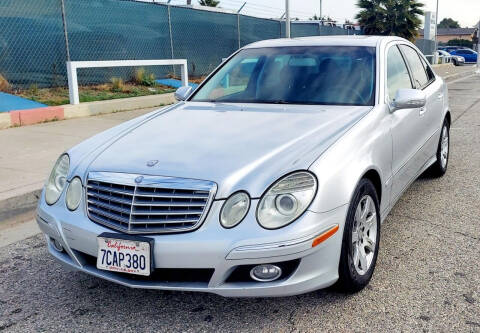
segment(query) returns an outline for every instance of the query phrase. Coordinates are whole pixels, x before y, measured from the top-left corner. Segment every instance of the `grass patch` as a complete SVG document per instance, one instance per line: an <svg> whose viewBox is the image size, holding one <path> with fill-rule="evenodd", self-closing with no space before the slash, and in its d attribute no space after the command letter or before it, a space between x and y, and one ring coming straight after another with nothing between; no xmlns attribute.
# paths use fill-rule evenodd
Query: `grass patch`
<svg viewBox="0 0 480 333"><path fill-rule="evenodd" d="M10 92L11 88L10 84L9 83L5 77L0 74L0 92Z"/></svg>
<svg viewBox="0 0 480 333"><path fill-rule="evenodd" d="M175 89L164 85L145 86L132 83L124 83L115 78L111 83L99 85L79 86L79 96L80 102L89 102L116 99L122 98L135 97L159 94L170 93L175 91ZM69 97L68 88L61 87L53 88L39 88L36 86L32 86L28 89L14 92L18 96L51 106L55 106L69 104Z"/></svg>

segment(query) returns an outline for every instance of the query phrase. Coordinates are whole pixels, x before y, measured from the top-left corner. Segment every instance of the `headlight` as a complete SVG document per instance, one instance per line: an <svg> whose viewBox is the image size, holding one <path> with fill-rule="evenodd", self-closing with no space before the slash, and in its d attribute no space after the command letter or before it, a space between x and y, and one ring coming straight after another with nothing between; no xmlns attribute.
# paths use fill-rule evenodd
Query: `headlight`
<svg viewBox="0 0 480 333"><path fill-rule="evenodd" d="M220 214L220 221L223 227L227 228L231 228L235 226L241 222L245 217L248 212L250 205L250 199L249 195L245 192L237 192L232 195L227 199L222 208Z"/></svg>
<svg viewBox="0 0 480 333"><path fill-rule="evenodd" d="M260 225L267 229L275 229L280 228L292 222L304 213L314 198L317 188L317 182L315 176L306 171L299 171L286 176L276 182L262 197L257 209L257 218Z"/></svg>
<svg viewBox="0 0 480 333"><path fill-rule="evenodd" d="M72 211L76 210L78 207L80 203L82 195L82 183L79 177L75 177L70 183L67 190L66 195L66 204L68 209Z"/></svg>
<svg viewBox="0 0 480 333"><path fill-rule="evenodd" d="M45 199L48 205L52 205L57 202L65 186L68 173L69 169L69 163L70 163L68 155L64 154L58 159L47 181L45 191Z"/></svg>

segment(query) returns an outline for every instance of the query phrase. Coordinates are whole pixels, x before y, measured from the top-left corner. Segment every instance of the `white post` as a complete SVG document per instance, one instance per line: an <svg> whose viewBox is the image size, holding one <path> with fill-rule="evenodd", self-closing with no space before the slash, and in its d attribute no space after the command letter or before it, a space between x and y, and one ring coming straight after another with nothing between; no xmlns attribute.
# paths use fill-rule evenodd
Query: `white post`
<svg viewBox="0 0 480 333"><path fill-rule="evenodd" d="M66 62L67 70L70 104L79 104L79 99L77 75L77 68L90 68L113 67L126 67L149 66L155 66L178 65L182 66L181 68L182 86L188 86L188 74L187 59L161 59L157 60L122 60L100 61L70 61Z"/></svg>
<svg viewBox="0 0 480 333"><path fill-rule="evenodd" d="M319 15L319 19L322 20L322 0L320 0L320 8Z"/></svg>
<svg viewBox="0 0 480 333"><path fill-rule="evenodd" d="M188 86L188 72L187 61L185 60L181 67L181 77L182 85L184 86Z"/></svg>
<svg viewBox="0 0 480 333"><path fill-rule="evenodd" d="M67 61L67 72L69 91L69 96L70 104L79 104L78 82L77 81L77 71L76 67L74 63L70 61Z"/></svg>
<svg viewBox="0 0 480 333"><path fill-rule="evenodd" d="M289 0L286 0L285 4L286 18L286 38L291 38L290 27L290 15L289 4Z"/></svg>

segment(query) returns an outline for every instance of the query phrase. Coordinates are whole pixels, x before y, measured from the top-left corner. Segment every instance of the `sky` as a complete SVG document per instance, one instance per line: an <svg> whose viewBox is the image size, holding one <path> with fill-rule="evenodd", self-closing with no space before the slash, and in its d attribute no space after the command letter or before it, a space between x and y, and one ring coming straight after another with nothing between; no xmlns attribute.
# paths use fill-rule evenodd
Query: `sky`
<svg viewBox="0 0 480 333"><path fill-rule="evenodd" d="M446 17L450 17L459 22L462 27L471 27L477 24L480 19L480 0L439 0L439 21ZM242 13L255 16L272 17L278 17L282 15L284 11L285 1L283 0L221 0L221 7L232 9L237 9L246 1L247 4L242 11ZM323 14L328 15L342 23L347 19L353 20L355 15L358 11L356 4L358 0L322 0L323 4ZM304 19L319 13L319 6L320 0L290 0L290 6L292 13L292 17L297 17ZM435 11L436 7L436 0L420 0L425 6L425 11Z"/></svg>

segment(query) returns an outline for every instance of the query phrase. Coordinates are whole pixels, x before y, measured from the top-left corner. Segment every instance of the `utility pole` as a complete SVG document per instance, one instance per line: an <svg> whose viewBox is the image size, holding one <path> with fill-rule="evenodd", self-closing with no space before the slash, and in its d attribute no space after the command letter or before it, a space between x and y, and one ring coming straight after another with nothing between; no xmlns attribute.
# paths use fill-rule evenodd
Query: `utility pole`
<svg viewBox="0 0 480 333"><path fill-rule="evenodd" d="M240 13L247 3L248 2L244 2L242 6L238 9L237 14L241 14Z"/></svg>
<svg viewBox="0 0 480 333"><path fill-rule="evenodd" d="M479 74L480 74L480 19L477 26L477 66L476 73Z"/></svg>
<svg viewBox="0 0 480 333"><path fill-rule="evenodd" d="M322 0L319 0L319 7L320 5L319 9L320 7L319 12L319 19L322 20Z"/></svg>
<svg viewBox="0 0 480 333"><path fill-rule="evenodd" d="M290 15L289 4L289 0L286 0L285 4L286 20L286 38L291 38L290 27Z"/></svg>

